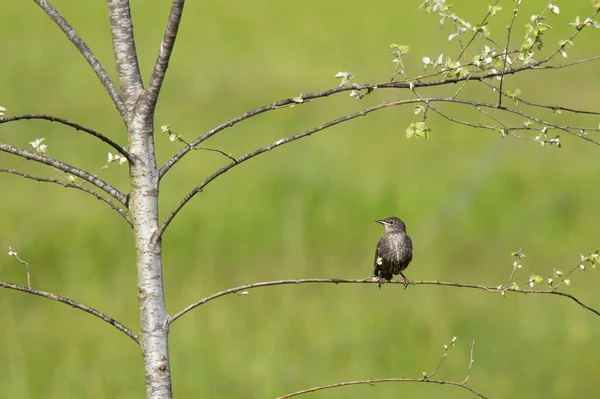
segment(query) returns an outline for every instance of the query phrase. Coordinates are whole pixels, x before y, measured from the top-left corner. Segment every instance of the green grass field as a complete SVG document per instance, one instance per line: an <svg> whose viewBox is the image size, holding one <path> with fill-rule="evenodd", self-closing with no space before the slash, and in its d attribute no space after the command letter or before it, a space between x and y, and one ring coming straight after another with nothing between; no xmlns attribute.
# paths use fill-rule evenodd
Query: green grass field
<svg viewBox="0 0 600 399"><path fill-rule="evenodd" d="M420 120L409 107L387 109L332 128L263 155L223 175L192 200L170 226L163 240L167 305L171 314L211 293L242 284L275 279L320 277L365 278L372 270L373 253L383 228L372 221L395 214L405 220L415 245L415 257L406 274L411 279L453 281L496 286L505 283L512 269L511 253L521 249L527 256L516 280L576 267L580 255L600 247L599 164L600 147L562 134L562 150L464 127L430 115L431 139L409 141L404 135L407 124ZM271 398L308 387L358 379L419 376L432 371L453 335L459 337L437 377L461 382L468 364L471 339L477 340L470 386L492 398L597 398L600 319L567 299L547 296L490 293L446 287L386 285L380 292L375 285L298 285L257 289L244 296L228 296L203 305L172 325L170 343L174 396L182 398ZM458 45L447 41L450 29L439 30L438 18L418 10L419 1L305 1L219 2L188 2L155 119L155 127L168 123L187 140L244 112L279 99L335 87L337 71L351 71L358 82L389 81L393 68L389 54L391 42L410 45L405 67L414 75L421 73L422 56L457 55ZM30 265L33 287L75 299L110 315L137 331L136 268L131 229L105 205L81 193L0 173L0 280L26 285L24 268L7 254L9 245ZM0 291L0 398L145 398L142 356L134 343L104 322L67 306L10 290ZM126 146L126 131L101 84L71 43L33 2L7 2L0 7L3 58L0 64L0 104L12 115L43 112L90 126ZM358 102L344 94L264 114L228 129L205 144L238 155L335 118L389 100L412 97L407 91L377 91ZM600 110L598 63L587 63L571 69L543 70L506 78L506 89L520 88L527 99L589 110ZM0 125L0 141L30 149L29 142L45 136L49 155L93 172L104 164L109 147L60 124L32 121ZM106 5L102 2L55 2L54 6L69 20L115 78ZM195 151L172 169L161 185L161 215L163 219L185 194L228 160L213 152ZM350 387L310 394L310 398L472 398L459 388L426 384L393 383ZM138 52L147 84L168 12L169 2L132 2ZM561 15L548 17L550 48L573 31L566 23L594 12L588 0L560 3ZM600 269L575 274L565 291L599 309ZM598 55L600 30L590 29L577 38L567 61ZM1 153L0 167L60 178L46 167ZM477 24L487 11L487 2L456 1L456 13ZM503 43L514 2L502 1L503 10L490 24L491 33ZM557 123L598 126L598 117L546 112L539 115ZM521 42L527 17L542 10L546 2L537 0L524 3L512 40ZM112 166L99 175L127 193L128 167ZM157 132L156 145L160 165L182 146ZM481 121L481 116L465 108L441 107L456 118ZM464 95L492 101L484 87L475 85Z"/></svg>

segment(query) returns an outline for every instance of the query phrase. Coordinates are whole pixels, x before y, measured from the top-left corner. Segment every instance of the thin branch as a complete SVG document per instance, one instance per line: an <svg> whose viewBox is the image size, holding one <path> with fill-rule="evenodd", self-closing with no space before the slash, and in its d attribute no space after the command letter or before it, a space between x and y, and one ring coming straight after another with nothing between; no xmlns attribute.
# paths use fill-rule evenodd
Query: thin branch
<svg viewBox="0 0 600 399"><path fill-rule="evenodd" d="M0 143L0 151L8 152L26 159L31 160L48 165L69 174L79 177L104 191L123 204L126 204L126 196L117 189L109 184L87 172L70 165L46 156L28 151L23 149L6 144Z"/></svg>
<svg viewBox="0 0 600 399"><path fill-rule="evenodd" d="M470 360L465 378L461 383L457 382L438 380L431 380L430 377L436 374L447 354L448 350L448 346L446 346L445 351L435 372L429 376L425 376L419 379L415 378L392 378L352 381L326 385L302 390L279 397L276 399L284 399L303 394L328 389L356 385L365 385L376 386L375 383L392 382L405 382L428 383L444 385L456 386L467 390L473 394L481 398L486 398L485 396L466 385L470 376L472 367L474 360L473 356L474 352L475 340L473 340L470 353ZM454 337L452 345L454 345Z"/></svg>
<svg viewBox="0 0 600 399"><path fill-rule="evenodd" d="M479 28L473 35L467 44L462 50L457 58L456 57L457 60L461 58L465 52L470 46L478 35L479 31ZM492 7L496 7L500 0L496 0L496 1L493 6L488 7L488 12L483 19L479 26L483 27L487 21L487 20L490 16L492 11Z"/></svg>
<svg viewBox="0 0 600 399"><path fill-rule="evenodd" d="M135 162L133 156L123 147L101 133L97 131L71 121L61 118L43 114L25 114L12 117L0 118L0 124L14 121L25 120L45 120L53 122L57 122L89 134L92 136L97 138L109 145L126 158L131 163Z"/></svg>
<svg viewBox="0 0 600 399"><path fill-rule="evenodd" d="M304 103L310 102L310 100L331 96L342 92L355 90L359 91L364 90L371 91L375 89L407 89L414 90L420 88L441 86L441 85L461 83L470 80L483 80L515 74L528 70L544 69L548 69L548 66L540 66L542 61L510 69L504 71L490 72L483 75L470 75L458 78L444 79L427 82L416 80L408 83L398 82L387 82L363 84L352 84L347 86L337 87L319 92L302 94L301 97ZM297 97L292 97L281 100L268 104L247 112L217 126L190 142L190 146L183 148L174 155L159 169L159 179L162 179L167 172L182 158L193 148L218 133L243 121L266 112L292 106L301 105L297 101ZM570 112L594 115L600 114L594 111L576 110L560 107L547 106L547 108L558 109ZM561 65L555 68L572 66L581 63L600 59L600 56ZM497 104L492 106L499 108Z"/></svg>
<svg viewBox="0 0 600 399"><path fill-rule="evenodd" d="M467 386L457 382L441 380L426 380L415 378L387 378L383 379L379 379L363 380L344 382L311 388L295 392L278 397L277 399L285 399L304 394L327 389L356 385L367 385L374 386L378 383L397 382L431 383L433 384L454 386L465 389L478 397L486 399L487 397Z"/></svg>
<svg viewBox="0 0 600 399"><path fill-rule="evenodd" d="M187 202L200 192L211 182L234 167L243 163L261 154L272 150L280 146L308 136L333 126L368 114L381 109L413 103L423 103L428 104L432 102L446 102L470 105L476 108L488 108L495 109L515 114L547 126L564 131L570 134L600 146L600 143L583 134L574 132L567 126L562 126L546 122L518 110L495 104L444 97L437 97L427 98L419 97L419 98L385 102L358 112L340 117L303 132L284 138L278 140L269 145L257 149L240 157L216 171L205 179L202 183L188 193L176 207L170 213L154 236L155 240L159 239L177 214ZM162 167L165 168L170 162L176 158L176 155L167 164ZM189 146L184 149L193 148L194 142Z"/></svg>
<svg viewBox="0 0 600 399"><path fill-rule="evenodd" d="M155 108L158 98L167 70L172 53L174 48L175 42L182 17L185 0L173 0L167 24L152 74L149 82L147 91L144 94L143 102L150 111Z"/></svg>
<svg viewBox="0 0 600 399"><path fill-rule="evenodd" d="M506 45L503 54L504 57L502 71L506 70L507 63L509 55L509 48L513 25L519 10L518 9L521 3L517 2L515 7L513 11L512 17L510 23L507 27L507 36ZM503 86L504 80L504 75L502 75L500 79L498 104L502 106L502 94L501 94Z"/></svg>
<svg viewBox="0 0 600 399"><path fill-rule="evenodd" d="M462 381L461 385L463 385L464 386L468 381L470 377L471 372L473 363L474 363L474 355L475 339L473 339L470 354L470 359L466 376L464 380Z"/></svg>
<svg viewBox="0 0 600 399"><path fill-rule="evenodd" d="M136 101L143 90L143 84L138 62L134 37L129 0L108 0L108 6L109 16L116 67L121 88L128 112L131 116Z"/></svg>
<svg viewBox="0 0 600 399"><path fill-rule="evenodd" d="M0 281L0 287L11 289L35 295L59 302L63 303L77 309L81 310L94 316L106 322L125 334L139 345L138 335L124 325L104 313L68 298L63 297L59 295L22 286L2 281Z"/></svg>
<svg viewBox="0 0 600 399"><path fill-rule="evenodd" d="M218 292L211 295L189 305L169 318L169 325L188 312L201 305L223 296L235 294L255 288L282 285L307 284L323 283L326 284L376 284L377 280L365 279L353 279L319 278L310 278L306 279L294 279L270 281L247 284ZM448 282L432 280L424 280L422 281L410 281L409 284L414 285L432 285L465 288L480 290L497 293L506 292L514 292L524 294L536 294L555 295L571 299L582 307L600 317L600 311L588 306L575 297L567 293L549 290L521 289L515 289L503 286L490 286L453 282ZM403 285L403 281L392 281L385 284L399 284Z"/></svg>
<svg viewBox="0 0 600 399"><path fill-rule="evenodd" d="M107 72L91 50L76 32L54 7L45 0L34 0L60 28L79 51L85 59L101 81L116 107L125 123L127 123L127 111L120 94Z"/></svg>
<svg viewBox="0 0 600 399"><path fill-rule="evenodd" d="M432 375L419 378L385 378L379 379L363 380L344 382L315 387L298 391L278 397L277 399L285 399L304 394L334 388L356 385L365 385L376 386L377 383L392 382L403 382L426 383L454 386L465 389L475 395L481 398L488 398L466 385L469 379L474 360L473 356L474 352L475 340L473 340L470 353L470 360L465 378L462 382L458 382L442 380L431 380L430 377L434 375L439 369L448 352L448 345L445 346L445 351L436 370ZM454 337L452 345L454 345Z"/></svg>
<svg viewBox="0 0 600 399"><path fill-rule="evenodd" d="M74 183L67 183L56 179L50 178L46 178L30 175L19 171L14 169L10 169L0 168L0 172L10 173L29 179L40 182L45 182L57 184L62 186L66 188L71 188L83 191L93 196L109 205L112 209L119 213L119 215L123 217L129 226L133 228L133 225L127 213L122 209L116 205L111 201L104 197L100 194L96 192Z"/></svg>

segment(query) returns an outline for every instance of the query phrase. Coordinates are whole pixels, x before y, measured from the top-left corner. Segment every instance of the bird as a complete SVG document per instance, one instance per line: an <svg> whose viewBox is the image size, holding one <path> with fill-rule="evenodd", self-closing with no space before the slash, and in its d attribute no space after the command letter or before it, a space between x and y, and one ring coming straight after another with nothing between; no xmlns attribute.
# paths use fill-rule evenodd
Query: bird
<svg viewBox="0 0 600 399"><path fill-rule="evenodd" d="M407 268L413 257L413 247L411 238L407 235L405 222L396 217L388 217L388 218L375 221L385 226L385 233L380 239L377 245L374 262L374 276L378 278L378 285L380 290L384 280L391 281L394 275L400 274L403 278L403 283L405 290L409 281L402 272Z"/></svg>

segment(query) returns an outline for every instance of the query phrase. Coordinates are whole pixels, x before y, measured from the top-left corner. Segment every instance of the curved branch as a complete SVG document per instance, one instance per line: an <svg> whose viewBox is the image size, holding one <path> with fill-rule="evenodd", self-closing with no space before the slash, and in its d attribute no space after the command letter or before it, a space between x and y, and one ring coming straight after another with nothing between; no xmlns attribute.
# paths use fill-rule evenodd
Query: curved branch
<svg viewBox="0 0 600 399"><path fill-rule="evenodd" d="M470 376L474 359L474 354L475 340L473 340L471 345L470 358L465 378L462 382L457 382L441 380L431 380L430 378L436 374L445 358L448 351L448 347L446 344L446 349L444 355L441 359L435 371L430 375L426 375L424 372L424 378L393 378L377 379L353 381L332 384L306 389L285 395L277 398L278 399L285 399L307 393L328 389L346 386L367 384L365 385L375 386L376 383L393 382L403 382L430 383L444 385L456 386L467 390L473 394L481 398L487 399L488 398L466 385Z"/></svg>
<svg viewBox="0 0 600 399"><path fill-rule="evenodd" d="M79 131L81 131L99 139L112 147L127 159L129 163L134 163L134 158L126 149L96 130L91 129L66 119L43 114L26 114L10 117L0 118L0 124L14 121L25 120L45 120L53 122L57 122L73 128Z"/></svg>
<svg viewBox="0 0 600 399"><path fill-rule="evenodd" d="M74 308L81 310L94 316L106 322L125 334L139 345L139 340L137 334L127 327L104 313L68 298L63 297L59 295L22 286L2 281L0 281L0 287L11 289L35 295L66 304Z"/></svg>
<svg viewBox="0 0 600 399"><path fill-rule="evenodd" d="M414 89L439 86L449 84L463 83L469 80L483 80L510 75L529 70L571 67L575 65L600 59L600 55L589 58L555 66L541 66L547 59L528 65L497 72L490 72L483 75L470 75L459 78L443 79L427 82L421 80L428 76L418 76L412 83L392 82L387 82L363 84L353 84L346 86L338 87L319 92L301 94L302 104L311 100L326 97L348 91L372 91L376 89ZM191 150L214 135L245 120L269 111L291 106L300 105L297 97L276 101L247 112L217 126L190 142L189 146L184 147L169 159L159 170L159 180L163 177L177 162ZM559 106L547 106L547 108L564 110L569 112L596 115L600 115L600 112L571 109Z"/></svg>
<svg viewBox="0 0 600 399"><path fill-rule="evenodd" d="M62 186L66 188L72 188L80 190L89 194L104 202L109 205L112 209L119 213L119 215L123 217L132 229L133 225L126 212L122 209L109 200L98 193L94 191L88 189L82 186L72 183L67 183L56 179L50 178L46 178L30 175L19 171L14 169L10 169L0 168L0 172L10 173L39 182L43 182L54 183Z"/></svg>
<svg viewBox="0 0 600 399"><path fill-rule="evenodd" d="M408 99L382 103L355 113L335 119L303 132L276 141L271 144L255 150L240 157L219 169L209 176L199 185L187 194L179 204L172 210L156 233L154 239L160 238L170 223L187 202L200 192L211 182L234 167L239 165L261 154L272 150L280 146L311 135L315 133L338 124L363 116L375 111L385 108L413 103L421 103L446 102L455 103L472 106L476 108L490 108L512 113L559 130L560 130L600 146L600 142L596 141L585 135L573 131L567 126L562 126L550 123L529 115L521 111L496 104L473 101L458 99L451 97L438 97L426 98L421 97L413 99ZM195 145L192 141L191 146L185 147L189 151Z"/></svg>
<svg viewBox="0 0 600 399"><path fill-rule="evenodd" d="M149 82L147 91L144 94L143 102L149 111L155 108L158 98L168 67L175 43L182 16L185 0L173 0L167 24L152 74Z"/></svg>
<svg viewBox="0 0 600 399"><path fill-rule="evenodd" d="M454 386L465 389L475 395L481 398L487 399L487 397L460 382L456 382L443 380L434 380L411 378L385 378L383 379L379 379L363 380L344 382L311 388L295 392L278 397L277 399L285 399L304 394L327 389L356 385L367 385L374 386L378 383L397 382L431 383L433 384Z"/></svg>
<svg viewBox="0 0 600 399"><path fill-rule="evenodd" d="M45 0L34 0L60 28L79 51L85 59L101 81L116 107L125 123L127 124L127 111L120 94L107 72L91 50L70 25L60 14L54 7Z"/></svg>
<svg viewBox="0 0 600 399"><path fill-rule="evenodd" d="M168 319L170 324L185 314L197 307L220 297L233 294L239 294L247 290L256 288L281 285L310 284L320 283L325 284L377 284L377 280L365 279L347 279L325 278L309 278L305 279L292 279L261 282L248 284L224 290L213 294L189 305ZM516 289L501 286L499 287L453 282L448 282L433 280L423 280L421 281L410 281L409 284L414 285L432 285L465 288L480 290L497 293L506 292L514 292L524 294L539 294L554 295L568 298L580 305L583 308L600 317L600 311L593 308L585 304L575 297L569 294L557 291L549 290L521 289ZM392 281L385 284L399 284L403 285L403 281Z"/></svg>
<svg viewBox="0 0 600 399"><path fill-rule="evenodd" d="M92 184L110 195L125 206L126 202L126 196L114 187L93 175L89 173L70 165L46 156L32 152L6 144L0 143L0 151L2 151L17 155L28 160L33 160L40 163L45 164L78 177Z"/></svg>
<svg viewBox="0 0 600 399"><path fill-rule="evenodd" d="M128 112L131 113L138 97L143 90L143 85L137 57L130 7L129 0L108 0L108 8L115 62L121 88Z"/></svg>

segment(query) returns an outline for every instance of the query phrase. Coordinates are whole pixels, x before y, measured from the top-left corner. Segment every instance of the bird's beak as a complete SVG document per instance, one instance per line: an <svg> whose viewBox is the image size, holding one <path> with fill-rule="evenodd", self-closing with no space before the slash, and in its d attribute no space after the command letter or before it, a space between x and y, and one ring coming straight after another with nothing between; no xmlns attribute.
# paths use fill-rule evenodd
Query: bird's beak
<svg viewBox="0 0 600 399"><path fill-rule="evenodd" d="M387 222L384 220L375 220L375 222L381 224L385 226L386 224L387 226Z"/></svg>

